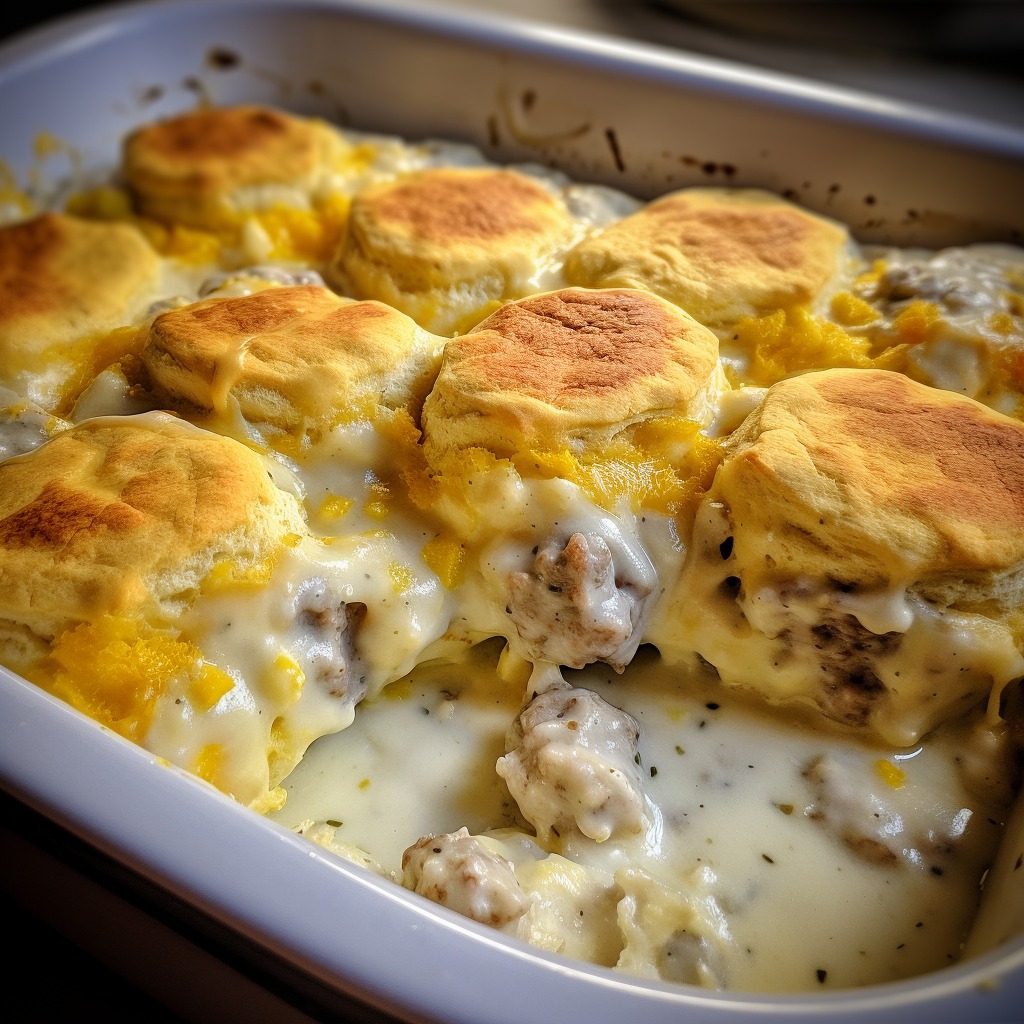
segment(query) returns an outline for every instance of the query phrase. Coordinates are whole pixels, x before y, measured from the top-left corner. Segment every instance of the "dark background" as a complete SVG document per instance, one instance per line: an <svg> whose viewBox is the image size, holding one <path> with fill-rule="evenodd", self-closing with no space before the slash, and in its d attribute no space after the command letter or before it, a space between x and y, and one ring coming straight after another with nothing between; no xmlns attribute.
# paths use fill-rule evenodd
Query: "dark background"
<svg viewBox="0 0 1024 1024"><path fill-rule="evenodd" d="M21 30L29 28L61 15L87 9L97 4L86 2L69 2L61 3L41 1L24 0L14 4L5 4L0 14L0 37L5 38Z"/></svg>

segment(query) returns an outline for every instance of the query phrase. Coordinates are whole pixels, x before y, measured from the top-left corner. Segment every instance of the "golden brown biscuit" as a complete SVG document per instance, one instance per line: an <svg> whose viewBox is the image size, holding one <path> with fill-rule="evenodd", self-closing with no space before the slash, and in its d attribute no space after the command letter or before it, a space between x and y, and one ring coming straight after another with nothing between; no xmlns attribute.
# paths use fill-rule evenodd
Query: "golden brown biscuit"
<svg viewBox="0 0 1024 1024"><path fill-rule="evenodd" d="M348 419L371 417L422 398L433 377L443 341L420 328L412 319L380 302L343 299L324 287L300 285L276 287L233 298L212 298L166 312L154 320L140 358L149 375L154 398L175 407L226 413L230 398L236 400L243 416L251 423L275 433L287 433L299 440Z"/></svg>
<svg viewBox="0 0 1024 1024"><path fill-rule="evenodd" d="M513 658L576 668L601 660L621 672L631 660L644 635L659 582L658 572L632 525L644 510L669 514L685 490L683 460L694 435L710 421L722 383L716 335L675 306L645 290L562 289L507 303L471 332L449 341L422 416L424 454L439 492L433 508L453 521L495 608L504 608L505 625L493 626L509 638Z"/></svg>
<svg viewBox="0 0 1024 1024"><path fill-rule="evenodd" d="M756 688L773 700L809 701L842 724L873 730L891 742L910 743L944 719L969 708L1024 672L1024 618L1024 425L967 398L923 385L889 371L840 369L807 373L776 384L724 445L724 459L698 512L690 558L664 642L669 650L682 640L716 668L725 682Z"/></svg>
<svg viewBox="0 0 1024 1024"><path fill-rule="evenodd" d="M919 385L893 372L836 370L799 376L778 384L726 444L727 456L713 488L747 524L757 522L759 528L746 543L756 546L755 561L772 557L793 573L825 575L848 584L871 586L895 579L914 581L920 586L954 572L962 578L960 600L985 600L991 574L1024 569L1024 486L1024 424L948 392ZM970 598L973 583L980 589Z"/></svg>
<svg viewBox="0 0 1024 1024"><path fill-rule="evenodd" d="M590 287L645 287L677 304L701 322L717 330L726 329L741 318L781 308L814 305L847 269L852 243L846 227L801 208L766 190L692 187L665 195L576 245L565 258L565 276L568 283Z"/></svg>
<svg viewBox="0 0 1024 1024"><path fill-rule="evenodd" d="M356 297L379 299L408 314L429 330L444 335L467 329L500 303L539 290L534 281L546 262L572 241L573 221L563 202L541 182L513 169L448 167L421 170L384 183L369 186L353 199L346 231L331 268L331 281L339 290Z"/></svg>
<svg viewBox="0 0 1024 1024"><path fill-rule="evenodd" d="M30 453L0 464L0 618L47 640L71 625L105 615L142 617L152 623L168 622L191 599L214 564L230 559L243 568L269 557L285 535L304 529L297 502L270 481L264 459L240 443L205 431L163 413L152 413L134 417L91 419L64 431Z"/></svg>
<svg viewBox="0 0 1024 1024"><path fill-rule="evenodd" d="M118 328L139 323L147 308L159 296L162 262L139 231L127 224L90 221L57 213L45 213L31 219L0 228L0 382L50 412L67 412L78 393L101 368L124 353L136 340L130 333L111 334Z"/></svg>
<svg viewBox="0 0 1024 1024"><path fill-rule="evenodd" d="M280 202L292 206L306 206L329 187L350 145L328 123L257 104L196 110L142 126L124 138L121 172L139 213L162 221L212 228L230 223L246 212Z"/></svg>
<svg viewBox="0 0 1024 1024"><path fill-rule="evenodd" d="M307 531L296 497L274 485L268 461L243 444L162 413L90 419L70 428L32 452L0 464L0 661L107 727L260 811L280 806L285 796L277 787L316 737L347 727L375 667L359 648L359 631L368 607L352 599L353 577L344 558L335 563ZM363 565L358 580L371 576Z"/></svg>
<svg viewBox="0 0 1024 1024"><path fill-rule="evenodd" d="M575 288L543 293L505 305L468 334L451 340L445 349L439 374L425 404L423 418L427 458L464 448L483 447L501 458L532 450L548 450L607 442L614 434L651 417L672 415L707 423L721 385L717 337L682 310L646 291L623 289L594 290Z"/></svg>

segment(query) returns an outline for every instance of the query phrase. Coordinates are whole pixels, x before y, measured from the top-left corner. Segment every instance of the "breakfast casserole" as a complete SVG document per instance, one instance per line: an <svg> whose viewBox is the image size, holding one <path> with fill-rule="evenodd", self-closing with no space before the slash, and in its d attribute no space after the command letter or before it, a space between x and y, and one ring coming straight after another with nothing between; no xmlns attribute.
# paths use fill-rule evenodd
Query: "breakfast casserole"
<svg viewBox="0 0 1024 1024"><path fill-rule="evenodd" d="M132 129L108 178L7 208L0 230L0 663L129 740L331 853L530 946L642 977L736 992L797 992L852 988L922 975L960 960L1021 782L1024 712L1024 250L1002 242L933 250L861 243L847 225L761 188L687 186L646 201L539 164L499 165L467 144L360 132L270 106L201 107Z"/></svg>

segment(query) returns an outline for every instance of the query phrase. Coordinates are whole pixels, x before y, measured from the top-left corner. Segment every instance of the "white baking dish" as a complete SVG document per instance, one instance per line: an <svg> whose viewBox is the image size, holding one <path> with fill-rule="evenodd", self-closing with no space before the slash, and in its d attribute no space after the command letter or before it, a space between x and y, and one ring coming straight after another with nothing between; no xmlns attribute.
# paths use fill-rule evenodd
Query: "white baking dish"
<svg viewBox="0 0 1024 1024"><path fill-rule="evenodd" d="M198 102L264 101L376 131L467 139L501 159L556 162L578 179L605 182L644 196L696 182L766 186L849 222L862 239L928 244L1024 238L1024 133L672 53L524 24L432 11L422 5L324 0L159 0L97 11L26 36L0 48L0 156L18 181L45 189L73 170L108 167L127 128ZM758 997L647 983L531 950L351 867L117 737L0 669L0 788L84 844L92 876L115 880L123 898L143 903L276 993L280 1001L316 1016L353 1014L353 1001L402 1020L498 1024L505 1021L686 1021L738 1024L761 1018L883 1022L1019 1019L1024 999L1024 936L1002 937L1020 919L1023 896L1006 871L1002 918L994 917L972 960L914 981L820 996ZM211 995L220 1020L234 1017ZM42 869L31 880L47 885Z"/></svg>

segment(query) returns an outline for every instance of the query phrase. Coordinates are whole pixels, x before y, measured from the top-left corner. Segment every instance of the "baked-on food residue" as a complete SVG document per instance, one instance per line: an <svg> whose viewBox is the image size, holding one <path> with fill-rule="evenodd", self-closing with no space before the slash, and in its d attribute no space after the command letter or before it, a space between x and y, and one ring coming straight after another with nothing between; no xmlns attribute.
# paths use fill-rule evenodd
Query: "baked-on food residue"
<svg viewBox="0 0 1024 1024"><path fill-rule="evenodd" d="M11 207L0 227L0 662L113 730L336 855L522 943L641 977L743 993L851 988L926 974L961 959L1020 783L1024 657L1024 251L1001 243L922 249L861 245L847 226L757 187L692 186L646 201L536 165L497 166L471 145L363 133L260 105L195 110L133 129L102 187L73 188L44 208Z"/></svg>

